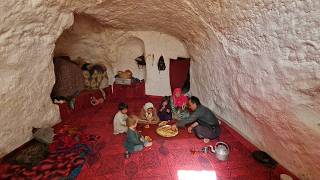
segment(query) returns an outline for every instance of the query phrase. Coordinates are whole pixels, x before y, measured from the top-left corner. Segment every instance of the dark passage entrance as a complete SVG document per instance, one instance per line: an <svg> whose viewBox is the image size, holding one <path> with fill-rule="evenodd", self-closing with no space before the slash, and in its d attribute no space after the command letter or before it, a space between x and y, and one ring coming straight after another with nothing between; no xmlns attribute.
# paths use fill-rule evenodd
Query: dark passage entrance
<svg viewBox="0 0 320 180"><path fill-rule="evenodd" d="M190 70L190 58L183 58L179 57L176 59L170 59L170 82L172 93L175 88L182 88L184 92L185 93L189 91L190 85L189 68Z"/></svg>

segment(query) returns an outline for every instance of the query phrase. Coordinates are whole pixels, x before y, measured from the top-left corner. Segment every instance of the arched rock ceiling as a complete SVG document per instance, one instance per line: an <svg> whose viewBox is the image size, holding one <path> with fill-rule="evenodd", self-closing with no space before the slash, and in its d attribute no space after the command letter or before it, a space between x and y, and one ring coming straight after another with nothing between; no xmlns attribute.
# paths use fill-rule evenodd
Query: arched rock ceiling
<svg viewBox="0 0 320 180"><path fill-rule="evenodd" d="M203 39L208 39L207 29L209 28L206 22L202 22L202 18L199 10L194 8L196 6L205 7L205 4L210 4L208 11L215 11L219 9L219 5L215 6L209 1L200 1L194 5L188 1L171 1L151 0L141 1L137 0L127 1L105 1L92 1L88 2L74 1L66 1L62 4L71 9L76 13L85 13L97 19L101 24L115 28L130 30L154 30L170 34L177 37L182 40L187 41L193 41L194 44L197 39L201 39L204 43Z"/></svg>
<svg viewBox="0 0 320 180"><path fill-rule="evenodd" d="M295 0L272 1L268 0L244 0L240 1L222 0L140 0L42 0L32 1L8 0L0 3L1 24L0 29L0 74L2 85L0 89L1 100L0 105L1 112L0 117L0 155L7 153L25 142L31 135L31 128L56 123L58 119L57 107L53 106L49 98L50 90L54 82L53 66L51 62L51 56L54 49L54 42L59 36L72 22L72 13L87 14L106 26L128 30L153 30L170 34L180 39L185 43L192 58L191 74L192 92L243 135L260 148L269 153L284 166L303 179L315 179L320 177L320 131L319 127L320 107L320 62L320 17L320 0L301 1Z"/></svg>

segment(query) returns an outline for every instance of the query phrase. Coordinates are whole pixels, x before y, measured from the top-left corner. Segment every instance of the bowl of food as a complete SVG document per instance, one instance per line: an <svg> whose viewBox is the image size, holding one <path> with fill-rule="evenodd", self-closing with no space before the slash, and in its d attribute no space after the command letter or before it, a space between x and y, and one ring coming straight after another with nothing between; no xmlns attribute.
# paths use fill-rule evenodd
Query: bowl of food
<svg viewBox="0 0 320 180"><path fill-rule="evenodd" d="M156 129L156 133L161 136L164 137L173 137L177 135L178 134L178 130L172 130L171 125L163 125L165 126L161 126Z"/></svg>
<svg viewBox="0 0 320 180"><path fill-rule="evenodd" d="M144 137L146 141L151 142L152 142L152 138L150 136L146 136Z"/></svg>

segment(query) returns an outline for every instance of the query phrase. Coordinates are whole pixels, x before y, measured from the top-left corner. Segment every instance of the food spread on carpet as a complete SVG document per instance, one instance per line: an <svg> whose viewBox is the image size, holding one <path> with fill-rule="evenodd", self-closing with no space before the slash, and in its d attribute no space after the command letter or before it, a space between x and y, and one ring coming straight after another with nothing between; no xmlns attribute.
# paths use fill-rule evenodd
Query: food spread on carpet
<svg viewBox="0 0 320 180"><path fill-rule="evenodd" d="M173 137L177 135L178 135L178 130L174 131L173 129L172 131L171 125L163 125L165 126L161 126L156 129L157 134L164 137Z"/></svg>
<svg viewBox="0 0 320 180"><path fill-rule="evenodd" d="M256 149L250 145L238 134L226 125L222 125L222 133L219 139L228 143L231 146L230 157L227 162L220 162L211 154L201 152L192 154L190 150L195 149L200 151L204 145L203 141L197 139L185 129L180 130L178 135L171 138L163 138L158 134L156 129L160 126L152 125L148 128L138 127L137 131L142 131L143 135L152 138L152 146L144 149L142 152L135 153L125 160L123 142L126 135L113 135L112 124L113 117L117 110L117 105L124 99L116 99L109 97L109 101L98 106L92 107L90 101L88 94L81 94L77 100L78 102L76 110L71 112L65 104L59 104L62 122L55 127L55 136L53 142L48 150L48 156L44 157L39 157L40 162L29 169L23 165L0 162L0 179L76 179L80 180L95 179L130 179L134 180L143 179L178 179L178 172L181 170L189 169L195 172L210 171L214 170L217 179L259 179L263 180L278 179L279 174L288 172L278 167L274 170L265 167L251 158L250 153ZM141 91L132 90L127 87L115 87L114 93L120 94L125 97L129 107L129 114L139 113L141 106L146 102L154 102L156 106L160 105L161 100L156 97L146 97L133 92L139 92ZM209 142L213 144L217 141Z"/></svg>

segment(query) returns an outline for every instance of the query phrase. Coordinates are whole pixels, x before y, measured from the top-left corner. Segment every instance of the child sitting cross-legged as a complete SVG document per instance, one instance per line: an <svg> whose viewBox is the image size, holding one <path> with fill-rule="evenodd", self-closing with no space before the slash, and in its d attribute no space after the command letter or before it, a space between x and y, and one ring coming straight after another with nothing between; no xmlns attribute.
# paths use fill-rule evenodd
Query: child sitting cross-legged
<svg viewBox="0 0 320 180"><path fill-rule="evenodd" d="M128 155L134 152L140 151L143 150L144 147L148 147L152 145L152 142L150 142L146 141L144 137L139 134L136 130L136 128L139 118L136 116L129 116L127 119L127 125L128 129L127 134L127 138L124 144L124 145L126 149L126 155Z"/></svg>
<svg viewBox="0 0 320 180"><path fill-rule="evenodd" d="M126 121L128 117L127 113L128 111L128 105L124 103L120 103L118 106L118 111L115 116L113 121L114 129L114 134L126 133L128 128L127 129L126 122Z"/></svg>
<svg viewBox="0 0 320 180"><path fill-rule="evenodd" d="M168 121L172 120L172 114L170 104L170 98L166 96L165 96L162 101L158 112L159 119L162 121Z"/></svg>
<svg viewBox="0 0 320 180"><path fill-rule="evenodd" d="M140 114L140 118L138 123L141 124L157 124L159 122L159 118L157 114L157 111L153 104L150 102L149 102L145 104L141 110Z"/></svg>

